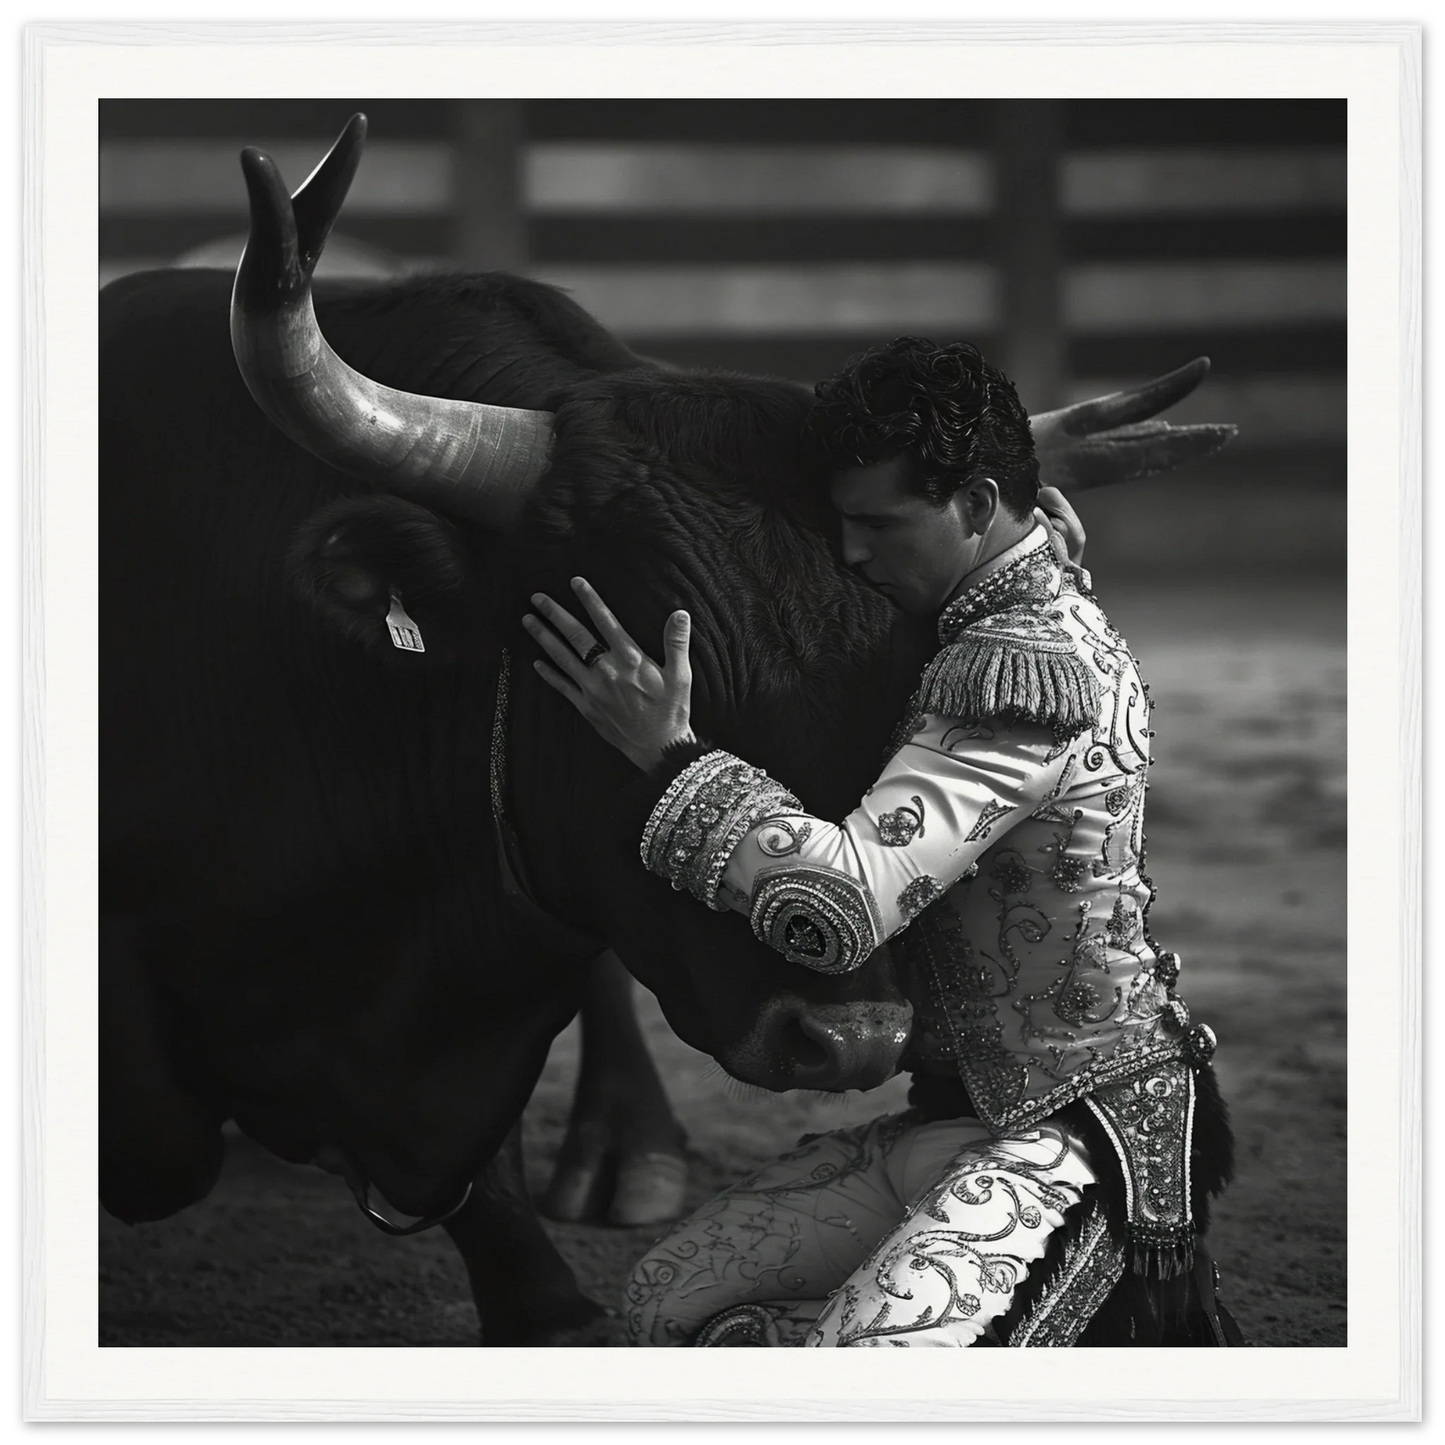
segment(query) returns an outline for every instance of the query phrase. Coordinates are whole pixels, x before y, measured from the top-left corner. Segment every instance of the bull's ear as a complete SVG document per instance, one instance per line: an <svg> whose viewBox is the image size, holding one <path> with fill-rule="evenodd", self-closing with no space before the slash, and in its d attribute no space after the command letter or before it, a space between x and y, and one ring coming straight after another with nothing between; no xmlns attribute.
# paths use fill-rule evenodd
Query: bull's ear
<svg viewBox="0 0 1445 1445"><path fill-rule="evenodd" d="M287 556L288 579L316 616L346 637L383 648L391 645L386 619L394 597L401 597L414 622L430 622L431 639L422 634L428 644L454 631L454 622L473 590L478 569L465 534L429 510L393 496L350 498L314 514L298 529Z"/></svg>
<svg viewBox="0 0 1445 1445"><path fill-rule="evenodd" d="M1219 450L1238 433L1232 424L1172 425L1158 416L1197 388L1210 369L1209 359L1202 357L1139 387L1116 392L1031 418L1031 427L1039 460L1041 483L1064 490L1081 490L1160 473Z"/></svg>

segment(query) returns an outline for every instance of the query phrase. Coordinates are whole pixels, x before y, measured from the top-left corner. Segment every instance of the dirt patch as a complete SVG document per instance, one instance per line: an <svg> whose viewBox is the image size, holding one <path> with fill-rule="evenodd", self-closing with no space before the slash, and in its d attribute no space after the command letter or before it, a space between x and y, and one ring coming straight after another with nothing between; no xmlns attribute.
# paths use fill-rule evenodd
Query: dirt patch
<svg viewBox="0 0 1445 1445"><path fill-rule="evenodd" d="M1221 1038L1217 1066L1239 1139L1238 1178L1217 1206L1212 1241L1229 1303L1254 1346L1345 1345L1346 1334L1345 681L1343 608L1339 593L1304 587L1267 592L1229 587L1200 592L1110 590L1106 600L1153 686L1158 755L1149 806L1150 869L1160 890L1152 932L1185 959L1181 993ZM461 1264L440 1232L401 1242L384 1238L362 1220L339 1180L282 1164L239 1137L231 1138L224 1179L209 1200L169 1222L129 1229L101 1215L100 1343L115 1345L467 1345L475 1342L476 1321ZM670 1033L649 996L642 997L649 1037L691 1142L693 1204L808 1133L900 1107L903 1081L846 1099L765 1095L736 1084ZM628 1271L657 1231L551 1225L551 1233L593 1297L614 1308ZM578 1054L574 1029L560 1037L525 1120L530 1175L540 1187L561 1138ZM622 1344L615 1313L576 1343Z"/></svg>

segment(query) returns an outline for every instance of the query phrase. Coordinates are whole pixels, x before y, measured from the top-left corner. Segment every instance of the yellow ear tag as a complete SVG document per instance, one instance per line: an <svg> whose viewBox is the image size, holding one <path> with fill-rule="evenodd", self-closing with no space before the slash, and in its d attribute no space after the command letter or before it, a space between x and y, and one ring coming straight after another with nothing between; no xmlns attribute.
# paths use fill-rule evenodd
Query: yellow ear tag
<svg viewBox="0 0 1445 1445"><path fill-rule="evenodd" d="M404 609L399 594L391 593L391 605L386 620L392 643L397 649L420 653L425 651L420 631L415 622Z"/></svg>

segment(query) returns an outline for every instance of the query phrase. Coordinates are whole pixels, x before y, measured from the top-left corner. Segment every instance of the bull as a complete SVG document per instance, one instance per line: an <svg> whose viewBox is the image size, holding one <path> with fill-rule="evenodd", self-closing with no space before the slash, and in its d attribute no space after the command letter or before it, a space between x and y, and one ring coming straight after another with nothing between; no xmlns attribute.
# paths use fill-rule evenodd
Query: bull
<svg viewBox="0 0 1445 1445"><path fill-rule="evenodd" d="M553 1342L596 1312L532 1215L521 1178L517 1122L556 1034L578 1013L592 957L609 948L655 994L672 1029L739 1080L768 1089L870 1089L896 1072L911 1016L881 952L857 973L832 978L790 964L758 942L738 915L710 917L636 864L645 805L629 767L533 674L519 624L529 594L584 571L644 637L680 605L693 615L694 715L709 736L785 779L812 810L842 814L868 783L930 642L839 564L818 461L803 441L809 391L782 380L676 371L637 357L557 289L498 273L312 287L311 276L361 157L366 121L358 115L294 197L260 151L241 153L253 220L239 272L151 272L114 281L101 295L101 725L100 1180L103 1205L123 1221L158 1220L204 1197L218 1177L227 1120L282 1158L334 1168L378 1221L397 1234L441 1223L465 1260L486 1344ZM1076 487L1161 470L1221 445L1229 428L1174 428L1154 417L1198 382L1204 362L1145 387L1034 419L1047 481ZM379 1201L417 1222L390 1222Z"/></svg>

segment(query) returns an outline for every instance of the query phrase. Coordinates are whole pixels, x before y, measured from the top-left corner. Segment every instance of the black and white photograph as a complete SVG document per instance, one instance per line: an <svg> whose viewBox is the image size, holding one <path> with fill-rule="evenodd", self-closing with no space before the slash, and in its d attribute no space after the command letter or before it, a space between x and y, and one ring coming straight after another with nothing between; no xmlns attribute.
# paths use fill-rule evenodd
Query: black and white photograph
<svg viewBox="0 0 1445 1445"><path fill-rule="evenodd" d="M1238 1344L1345 1344L1344 655L1345 106L1343 102L406 102L108 102L100 111L102 722L102 1201L101 1339L123 1344L464 1344L693 1344L699 1328L760 1345L835 1298L851 1325L828 1343L1000 1344L1050 1302L1043 1277L1086 1251L1087 1196L1118 1215L1111 1288L1082 1271L1070 1331L1114 1298L1118 1344ZM670 897L616 832L649 817L697 839L659 869L708 898ZM672 609L689 611L695 716L634 653L661 660ZM1130 1152L1126 1131L1157 1088L1177 1182ZM983 1183L1041 1124L1067 1151ZM896 618L922 621L926 687L967 701L926 704ZM910 704L938 735L895 752L860 805ZM1194 1194L1131 1220L1125 1192L1181 1191L1193 1165ZM1051 1208L1062 1216L1016 1256L1007 1235ZM991 756L1002 708L1024 729L1014 758ZM708 744L770 774L711 777ZM1132 1246L1127 1231L1199 1226L1208 1234ZM964 1051L988 1046L1007 1079L993 1090ZM681 769L660 760L672 738L700 737ZM745 895L719 919L702 909L719 887ZM988 499L966 488L1007 468Z"/></svg>
<svg viewBox="0 0 1445 1445"><path fill-rule="evenodd" d="M94 108L94 853L93 1340L101 1357L165 1351L469 1350L483 1374L499 1349L1362 1349L1378 1325L1350 1224L1358 1119L1359 780L1352 746L1360 585L1352 173L1362 116L1342 88L1274 94L813 94L474 94L437 87L294 87L100 92Z"/></svg>

